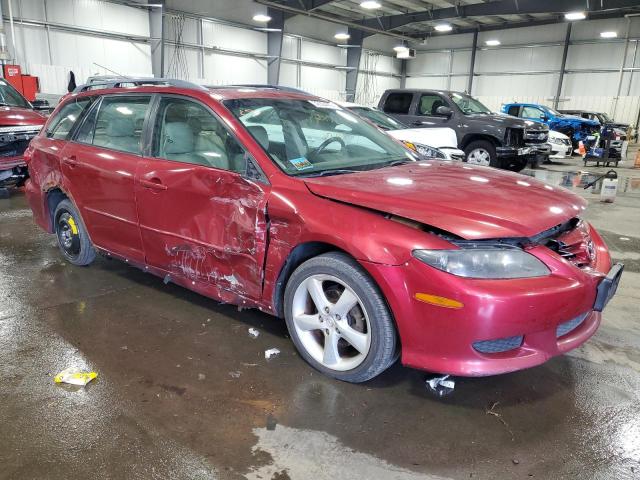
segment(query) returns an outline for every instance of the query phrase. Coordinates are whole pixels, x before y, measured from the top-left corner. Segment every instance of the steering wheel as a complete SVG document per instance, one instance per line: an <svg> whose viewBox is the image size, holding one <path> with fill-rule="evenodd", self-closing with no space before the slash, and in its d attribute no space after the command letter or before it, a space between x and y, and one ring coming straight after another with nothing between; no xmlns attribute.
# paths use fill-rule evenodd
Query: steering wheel
<svg viewBox="0 0 640 480"><path fill-rule="evenodd" d="M311 159L315 157L321 153L326 147L332 143L336 142L340 144L342 149L346 148L346 144L342 138L335 136L329 138L325 140L317 147L307 153L307 157Z"/></svg>

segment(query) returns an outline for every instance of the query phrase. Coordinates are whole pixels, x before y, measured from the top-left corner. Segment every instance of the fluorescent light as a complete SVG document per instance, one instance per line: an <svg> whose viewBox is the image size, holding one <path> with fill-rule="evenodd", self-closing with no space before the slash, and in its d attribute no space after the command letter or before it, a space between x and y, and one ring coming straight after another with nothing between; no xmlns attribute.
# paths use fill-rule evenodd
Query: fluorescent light
<svg viewBox="0 0 640 480"><path fill-rule="evenodd" d="M584 12L569 12L565 14L565 19L570 20L582 20L586 18L586 16Z"/></svg>
<svg viewBox="0 0 640 480"><path fill-rule="evenodd" d="M347 33L341 32L334 34L334 38L338 40L348 40L350 37L351 36Z"/></svg>
<svg viewBox="0 0 640 480"><path fill-rule="evenodd" d="M441 32L447 32L452 31L453 27L451 25L447 24L439 24L434 27L436 31Z"/></svg>
<svg viewBox="0 0 640 480"><path fill-rule="evenodd" d="M360 3L361 7L368 10L379 9L382 5L378 2L374 0L365 0Z"/></svg>
<svg viewBox="0 0 640 480"><path fill-rule="evenodd" d="M617 32L613 31L604 31L606 32L601 32L600 35L603 38L616 38L617 36Z"/></svg>
<svg viewBox="0 0 640 480"><path fill-rule="evenodd" d="M264 32L280 32L283 30L279 28L260 27L254 27L254 30Z"/></svg>
<svg viewBox="0 0 640 480"><path fill-rule="evenodd" d="M271 17L267 15L263 14L257 14L253 16L253 20L257 22L265 23L270 21L271 19Z"/></svg>
<svg viewBox="0 0 640 480"><path fill-rule="evenodd" d="M399 45L395 47L392 49L396 52L404 52L408 50L408 47L404 45Z"/></svg>
<svg viewBox="0 0 640 480"><path fill-rule="evenodd" d="M498 40L488 40L485 42L487 46L497 46L501 44L502 43Z"/></svg>

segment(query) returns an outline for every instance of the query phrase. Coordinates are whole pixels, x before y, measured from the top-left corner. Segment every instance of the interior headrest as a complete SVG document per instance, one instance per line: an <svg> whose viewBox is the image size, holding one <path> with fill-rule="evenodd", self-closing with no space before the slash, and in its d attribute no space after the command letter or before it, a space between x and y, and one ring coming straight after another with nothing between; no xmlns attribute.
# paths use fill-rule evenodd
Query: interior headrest
<svg viewBox="0 0 640 480"><path fill-rule="evenodd" d="M248 128L249 131L263 148L266 150L269 148L269 140L266 128L258 125L250 126Z"/></svg>
<svg viewBox="0 0 640 480"><path fill-rule="evenodd" d="M179 154L190 153L194 151L195 140L193 131L187 123L183 122L166 123L164 135L164 154Z"/></svg>
<svg viewBox="0 0 640 480"><path fill-rule="evenodd" d="M135 136L135 126L134 119L130 116L118 116L110 120L106 129L106 134L111 137L116 137Z"/></svg>

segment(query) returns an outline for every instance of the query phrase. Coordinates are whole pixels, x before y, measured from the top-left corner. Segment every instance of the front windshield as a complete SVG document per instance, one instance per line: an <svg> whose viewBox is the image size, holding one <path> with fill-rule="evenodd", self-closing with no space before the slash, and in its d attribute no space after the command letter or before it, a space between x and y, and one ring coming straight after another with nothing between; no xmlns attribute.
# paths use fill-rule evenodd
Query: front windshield
<svg viewBox="0 0 640 480"><path fill-rule="evenodd" d="M28 102L10 85L6 82L0 79L0 106L12 106L26 108L31 108Z"/></svg>
<svg viewBox="0 0 640 480"><path fill-rule="evenodd" d="M543 106L544 111L545 110L553 116L562 116L563 114L552 108L547 106Z"/></svg>
<svg viewBox="0 0 640 480"><path fill-rule="evenodd" d="M274 161L285 173L295 176L313 176L374 169L405 161L416 161L418 157L366 121L328 101L262 98L245 98L225 101L225 105L242 123Z"/></svg>
<svg viewBox="0 0 640 480"><path fill-rule="evenodd" d="M492 112L479 101L467 95L462 94L453 92L449 94L449 97L464 114L488 114Z"/></svg>
<svg viewBox="0 0 640 480"><path fill-rule="evenodd" d="M378 110L365 107L349 107L350 110L367 119L384 130L399 130L408 128L407 126L398 121L386 114Z"/></svg>
<svg viewBox="0 0 640 480"><path fill-rule="evenodd" d="M610 123L611 121L610 117L605 113L604 112L596 114L601 117L601 120L603 120L605 124L606 123Z"/></svg>

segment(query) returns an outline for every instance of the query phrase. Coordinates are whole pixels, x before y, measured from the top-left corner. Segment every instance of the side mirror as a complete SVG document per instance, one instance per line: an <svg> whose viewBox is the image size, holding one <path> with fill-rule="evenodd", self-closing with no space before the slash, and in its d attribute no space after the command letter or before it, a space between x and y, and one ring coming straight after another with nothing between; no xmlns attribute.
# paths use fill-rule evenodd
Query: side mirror
<svg viewBox="0 0 640 480"><path fill-rule="evenodd" d="M542 121L545 122L549 120L548 116L544 115L541 118Z"/></svg>
<svg viewBox="0 0 640 480"><path fill-rule="evenodd" d="M449 107L442 105L444 106L439 106L436 110L436 114L442 116L450 117L453 113L452 109Z"/></svg>

